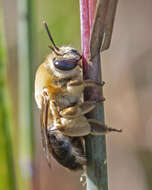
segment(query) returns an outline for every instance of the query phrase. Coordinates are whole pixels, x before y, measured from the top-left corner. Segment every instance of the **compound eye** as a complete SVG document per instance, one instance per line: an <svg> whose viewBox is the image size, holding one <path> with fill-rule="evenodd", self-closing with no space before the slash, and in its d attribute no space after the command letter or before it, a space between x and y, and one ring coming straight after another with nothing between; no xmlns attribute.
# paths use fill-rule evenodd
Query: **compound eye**
<svg viewBox="0 0 152 190"><path fill-rule="evenodd" d="M73 59L68 59L70 60L53 60L54 65L57 69L65 71L68 71L74 69L77 65L77 60Z"/></svg>

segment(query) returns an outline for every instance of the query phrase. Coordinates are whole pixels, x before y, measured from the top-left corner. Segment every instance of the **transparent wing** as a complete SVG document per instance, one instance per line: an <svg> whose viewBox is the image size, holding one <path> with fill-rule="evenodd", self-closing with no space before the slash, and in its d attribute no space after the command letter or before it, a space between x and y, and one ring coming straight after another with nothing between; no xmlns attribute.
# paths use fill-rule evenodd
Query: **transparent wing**
<svg viewBox="0 0 152 190"><path fill-rule="evenodd" d="M41 121L41 131L42 143L45 154L46 157L49 165L51 168L51 156L52 150L51 145L49 141L48 130L47 131L48 122L48 118L49 104L49 100L47 96L43 96L42 101L42 102L41 119L40 117Z"/></svg>

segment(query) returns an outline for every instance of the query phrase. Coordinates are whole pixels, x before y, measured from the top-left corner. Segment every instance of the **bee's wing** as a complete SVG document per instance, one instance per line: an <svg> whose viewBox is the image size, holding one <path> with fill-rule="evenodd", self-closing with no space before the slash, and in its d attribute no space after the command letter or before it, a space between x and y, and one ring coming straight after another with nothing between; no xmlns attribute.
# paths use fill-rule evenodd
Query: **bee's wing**
<svg viewBox="0 0 152 190"><path fill-rule="evenodd" d="M49 103L49 98L48 100L47 96L43 96L42 101L42 102L41 119L40 117L41 121L41 135L43 148L45 152L48 163L51 168L51 151L52 153L51 145L49 141L48 130L47 131L48 119Z"/></svg>

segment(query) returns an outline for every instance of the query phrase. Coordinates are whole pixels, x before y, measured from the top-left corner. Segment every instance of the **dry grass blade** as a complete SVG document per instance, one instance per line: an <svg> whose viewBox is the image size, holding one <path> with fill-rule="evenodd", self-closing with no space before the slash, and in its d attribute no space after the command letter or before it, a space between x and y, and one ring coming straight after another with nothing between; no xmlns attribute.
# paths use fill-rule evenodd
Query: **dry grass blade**
<svg viewBox="0 0 152 190"><path fill-rule="evenodd" d="M97 5L96 12L91 35L90 44L90 58L91 60L101 51L99 50L103 51L109 48L111 40L111 37L113 29L113 24L115 16L116 9L118 0L98 0L97 3Z"/></svg>

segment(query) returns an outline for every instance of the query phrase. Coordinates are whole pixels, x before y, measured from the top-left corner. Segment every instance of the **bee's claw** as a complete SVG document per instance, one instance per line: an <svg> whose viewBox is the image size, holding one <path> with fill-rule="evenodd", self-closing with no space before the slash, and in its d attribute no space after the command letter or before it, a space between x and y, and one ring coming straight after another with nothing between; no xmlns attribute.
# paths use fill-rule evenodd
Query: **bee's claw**
<svg viewBox="0 0 152 190"><path fill-rule="evenodd" d="M105 81L102 81L101 85L102 84L103 87L105 85Z"/></svg>
<svg viewBox="0 0 152 190"><path fill-rule="evenodd" d="M86 173L82 173L80 177L80 182L84 187L86 185L87 181L86 182L87 176L86 178Z"/></svg>

